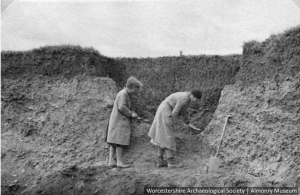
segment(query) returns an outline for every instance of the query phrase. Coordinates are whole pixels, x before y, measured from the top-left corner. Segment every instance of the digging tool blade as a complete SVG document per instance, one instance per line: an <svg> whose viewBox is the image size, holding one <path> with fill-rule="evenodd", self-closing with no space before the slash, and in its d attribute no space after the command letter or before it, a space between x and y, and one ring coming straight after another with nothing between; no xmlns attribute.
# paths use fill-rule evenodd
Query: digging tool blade
<svg viewBox="0 0 300 195"><path fill-rule="evenodd" d="M211 156L209 161L208 170L208 171L212 173L213 172L217 172L219 169L221 162L222 164L222 159L218 158L217 156L219 152L220 148L221 145L223 140L224 134L228 120L231 117L228 115L226 115L226 117L222 132L221 139L215 156Z"/></svg>

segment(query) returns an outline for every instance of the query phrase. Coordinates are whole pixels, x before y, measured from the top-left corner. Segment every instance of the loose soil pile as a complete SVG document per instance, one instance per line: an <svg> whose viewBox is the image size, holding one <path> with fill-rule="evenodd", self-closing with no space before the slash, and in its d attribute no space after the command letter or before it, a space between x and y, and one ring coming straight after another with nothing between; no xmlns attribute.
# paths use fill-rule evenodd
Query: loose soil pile
<svg viewBox="0 0 300 195"><path fill-rule="evenodd" d="M1 145L1 194L10 194L143 194L145 186L182 187L203 187L220 186L224 187L277 186L300 186L299 169L300 125L299 121L300 95L299 91L300 81L299 65L300 31L299 27L273 37L262 43L252 42L245 44L242 59L238 57L173 57L162 59L136 59L135 64L133 59L103 59L96 53L92 59L99 59L92 69L79 69L92 66L94 60L88 60L84 66L74 62L59 62L54 71L44 71L44 58L34 55L38 62L35 68L30 69L30 60L25 64L16 64L20 56L29 56L33 53L17 53L18 58L12 53L4 53L1 83L2 91L1 128L2 132ZM206 130L201 134L178 127L176 132L178 147L177 156L185 166L181 169L156 168L154 164L156 159L154 147L150 144L147 134L151 124L133 120L131 144L125 151L125 160L133 166L128 169L119 170L107 168L108 150L104 141L107 122L113 103L113 99L127 77L133 73L146 84L142 97L153 97L146 99L142 98L134 105L140 115L151 120L160 101L169 93L179 90L188 90L212 83L212 88L206 88L204 98L190 109L192 121L198 126ZM219 172L207 173L207 164L218 143L226 113L232 116L226 130L223 145L219 154L223 160ZM108 63L120 68L119 76L106 75L111 69ZM167 65L165 70L161 65L172 59L182 65L172 68ZM226 71L225 77L209 69L213 65L219 65L219 72ZM65 56L56 47L50 55ZM196 71L206 62L207 66L201 73ZM38 50L43 57L50 50L44 48L45 52ZM280 67L273 73L269 73L273 66ZM222 66L232 62L237 63L230 67ZM274 58L282 61L274 66ZM73 67L72 74L68 74L68 67ZM184 71L194 67L186 76ZM62 48L76 56L76 52ZM161 88L156 87L161 83L166 84ZM99 61L103 68L96 67ZM237 83L234 77L238 70ZM139 63L143 69L137 70ZM187 78L192 78L193 84Z"/></svg>

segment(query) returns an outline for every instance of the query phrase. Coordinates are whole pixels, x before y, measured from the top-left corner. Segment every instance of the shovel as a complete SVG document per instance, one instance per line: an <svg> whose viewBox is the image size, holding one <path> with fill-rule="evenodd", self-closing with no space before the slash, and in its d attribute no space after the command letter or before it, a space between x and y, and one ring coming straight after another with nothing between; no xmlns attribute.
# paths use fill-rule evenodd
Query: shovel
<svg viewBox="0 0 300 195"><path fill-rule="evenodd" d="M226 115L226 118L222 133L220 142L215 156L211 156L209 162L209 164L207 168L207 172L209 169L209 172L214 172L218 170L221 163L222 162L220 158L217 157L217 156L219 152L220 147L222 143L225 130L226 126L228 122L228 119L231 117L228 115Z"/></svg>

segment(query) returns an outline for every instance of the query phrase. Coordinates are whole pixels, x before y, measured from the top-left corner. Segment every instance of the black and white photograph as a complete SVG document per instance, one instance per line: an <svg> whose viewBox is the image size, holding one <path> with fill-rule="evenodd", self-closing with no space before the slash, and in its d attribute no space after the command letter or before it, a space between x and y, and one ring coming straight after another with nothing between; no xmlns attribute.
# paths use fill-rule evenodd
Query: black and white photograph
<svg viewBox="0 0 300 195"><path fill-rule="evenodd" d="M152 194L286 194L300 194L300 0L1 0L1 195L129 195Z"/></svg>

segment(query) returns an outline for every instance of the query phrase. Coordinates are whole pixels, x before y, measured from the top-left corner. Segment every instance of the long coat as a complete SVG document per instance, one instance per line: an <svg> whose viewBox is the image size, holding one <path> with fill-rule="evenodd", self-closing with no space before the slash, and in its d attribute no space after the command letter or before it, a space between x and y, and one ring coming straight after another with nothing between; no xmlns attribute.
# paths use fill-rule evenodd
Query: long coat
<svg viewBox="0 0 300 195"><path fill-rule="evenodd" d="M178 116L182 115L185 123L189 122L188 116L186 110L190 102L189 92L176 92L167 97L160 105L157 110L156 114L148 135L153 141L163 148L167 148L171 150L176 150L176 146L174 128L173 124L179 120Z"/></svg>
<svg viewBox="0 0 300 195"><path fill-rule="evenodd" d="M132 101L130 95L126 89L124 87L124 89L120 91L117 95L115 100L114 103L111 115L109 121L108 131L107 138L107 142L122 145L129 145L131 132L131 116L133 111L132 110Z"/></svg>

